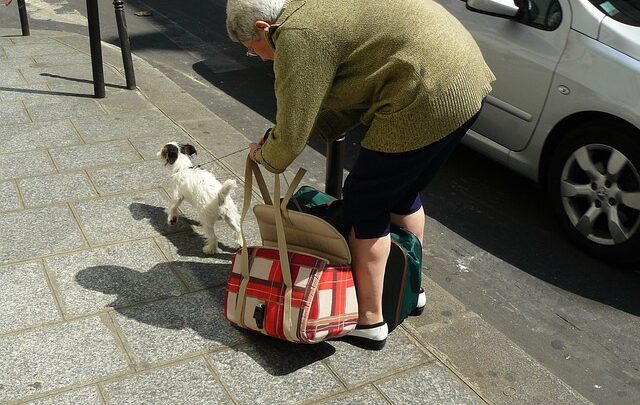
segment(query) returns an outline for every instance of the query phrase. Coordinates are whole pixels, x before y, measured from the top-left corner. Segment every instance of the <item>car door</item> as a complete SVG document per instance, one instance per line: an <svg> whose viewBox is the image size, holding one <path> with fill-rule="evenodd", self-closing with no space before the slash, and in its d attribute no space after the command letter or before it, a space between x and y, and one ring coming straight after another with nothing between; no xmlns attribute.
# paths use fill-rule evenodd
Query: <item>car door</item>
<svg viewBox="0 0 640 405"><path fill-rule="evenodd" d="M487 62L493 71L497 79L481 115L473 127L474 131L513 151L520 151L525 148L534 130L544 106L554 72L562 54L568 35L571 17L568 0L522 0L520 4L526 4L518 21L472 11L465 7L465 1L457 0L436 0L458 18L472 34L480 47Z"/></svg>

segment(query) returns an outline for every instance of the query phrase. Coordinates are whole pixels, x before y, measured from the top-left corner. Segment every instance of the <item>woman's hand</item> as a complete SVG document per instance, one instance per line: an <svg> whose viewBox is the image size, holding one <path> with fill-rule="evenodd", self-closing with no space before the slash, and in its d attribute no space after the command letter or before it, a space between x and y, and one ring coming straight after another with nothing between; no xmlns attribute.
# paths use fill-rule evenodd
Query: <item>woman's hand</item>
<svg viewBox="0 0 640 405"><path fill-rule="evenodd" d="M264 144L268 138L270 134L271 130L272 129L268 129L259 141L258 143L260 146Z"/></svg>
<svg viewBox="0 0 640 405"><path fill-rule="evenodd" d="M260 164L261 163L261 159L260 154L261 144L255 143L250 143L249 148L249 158L256 163Z"/></svg>
<svg viewBox="0 0 640 405"><path fill-rule="evenodd" d="M11 4L12 2L12 0L4 0L4 5L7 6Z"/></svg>

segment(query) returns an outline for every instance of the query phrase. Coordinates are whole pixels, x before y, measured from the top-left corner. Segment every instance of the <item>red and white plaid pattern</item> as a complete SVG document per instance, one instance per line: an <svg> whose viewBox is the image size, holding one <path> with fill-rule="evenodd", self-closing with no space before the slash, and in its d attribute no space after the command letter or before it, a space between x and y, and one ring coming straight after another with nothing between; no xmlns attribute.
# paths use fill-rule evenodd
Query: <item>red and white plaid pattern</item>
<svg viewBox="0 0 640 405"><path fill-rule="evenodd" d="M288 252L292 282L292 317L294 341L304 343L314 343L345 335L356 327L358 316L358 310L355 287L350 266L346 264L333 265L322 259L304 253ZM282 277L278 248L254 247L249 249L249 261L250 277L246 292L246 299L244 309L244 322L247 328L275 337L286 340L283 328L285 282ZM242 280L240 254L237 252L232 262L232 268L227 285L224 307L225 318L234 323L239 323L239 314L235 314L239 288ZM263 328L259 328L254 317L255 310L264 304L264 317Z"/></svg>

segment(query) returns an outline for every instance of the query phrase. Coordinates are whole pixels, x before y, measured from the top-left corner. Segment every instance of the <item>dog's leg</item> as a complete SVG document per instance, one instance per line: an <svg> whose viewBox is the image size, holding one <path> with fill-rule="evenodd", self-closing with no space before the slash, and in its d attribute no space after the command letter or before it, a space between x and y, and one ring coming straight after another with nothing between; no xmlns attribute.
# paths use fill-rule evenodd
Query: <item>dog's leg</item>
<svg viewBox="0 0 640 405"><path fill-rule="evenodd" d="M240 218L236 210L232 210L235 212L229 212L224 216L224 220L233 231L234 233L234 240L237 245L242 246L242 236L240 226Z"/></svg>
<svg viewBox="0 0 640 405"><path fill-rule="evenodd" d="M203 248L203 252L206 254L213 254L217 253L217 246L218 242L213 225L206 224L204 227L204 231L206 235L207 240L205 245Z"/></svg>
<svg viewBox="0 0 640 405"><path fill-rule="evenodd" d="M180 196L179 196L175 193L172 200L172 203L169 209L168 217L167 221L169 225L174 225L177 223L178 215L178 209L181 203L183 202L184 198Z"/></svg>

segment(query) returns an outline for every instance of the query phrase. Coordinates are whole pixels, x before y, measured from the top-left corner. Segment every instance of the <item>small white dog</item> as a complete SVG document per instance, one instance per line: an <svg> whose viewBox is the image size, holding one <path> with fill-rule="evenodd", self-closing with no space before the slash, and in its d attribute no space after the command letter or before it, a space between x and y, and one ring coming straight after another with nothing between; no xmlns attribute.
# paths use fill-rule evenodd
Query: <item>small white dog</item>
<svg viewBox="0 0 640 405"><path fill-rule="evenodd" d="M193 166L190 156L197 153L195 147L189 144L180 144L173 141L164 145L157 155L171 174L171 194L172 200L168 215L168 223L173 226L178 220L178 208L184 199L197 211L207 239L203 252L208 254L217 252L217 237L213 226L217 220L224 219L234 232L235 243L241 246L240 217L237 207L230 196L230 193L236 184L235 180L230 179L221 184L210 171Z"/></svg>

